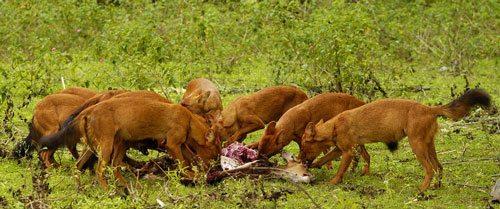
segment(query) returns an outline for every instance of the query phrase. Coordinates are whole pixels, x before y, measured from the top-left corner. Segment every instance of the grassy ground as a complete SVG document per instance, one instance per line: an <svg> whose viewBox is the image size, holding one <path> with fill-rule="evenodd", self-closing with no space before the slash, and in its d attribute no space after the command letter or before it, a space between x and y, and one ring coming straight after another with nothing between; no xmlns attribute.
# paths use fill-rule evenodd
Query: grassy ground
<svg viewBox="0 0 500 209"><path fill-rule="evenodd" d="M57 157L61 162L61 167L49 170L48 174L49 195L41 200L55 208L93 208L97 207L114 208L153 208L158 206L157 200L162 201L167 207L192 208L224 208L245 207L267 208L271 207L290 208L312 208L317 204L324 208L360 208L365 207L374 208L417 208L422 207L445 208L479 208L490 207L488 192L500 173L500 138L498 132L498 115L487 115L481 111L474 111L472 116L458 122L452 122L440 119L441 130L436 140L438 157L445 167L443 188L428 191L424 197L417 196L417 188L423 178L423 170L416 160L406 140L402 142L399 150L392 154L381 144L369 144L367 148L372 158L372 173L367 176L360 176L360 169L347 175L344 182L335 186L327 184L339 163L334 163L334 170L320 169L313 169L312 172L318 179L310 185L297 185L279 180L265 179L229 179L215 186L202 185L191 187L180 185L174 172L169 173L165 179L131 181L137 190L134 194L123 196L116 190L105 192L99 188L94 176L90 173L76 174L72 166L74 162L66 151L60 151ZM2 159L0 165L0 197L9 207L22 208L27 201L37 200L34 190L42 190L33 187L33 175L43 175L36 168L37 160L16 162L15 160ZM449 101L448 85L452 83L461 84L460 78L451 79L438 73L426 73L426 76L415 73L406 75L408 85L417 84L430 87L429 91L415 92L403 92L401 98L414 98L426 104ZM482 70L470 79L486 81L482 83L492 94L498 104L498 83L492 82L498 79L496 72L491 70ZM248 141L258 139L260 131L249 136ZM297 154L297 146L293 144L286 149ZM224 96L224 103L229 101L235 96Z"/></svg>
<svg viewBox="0 0 500 209"><path fill-rule="evenodd" d="M495 105L500 103L500 83L498 47L498 1L484 1L389 0L384 1L362 0L358 1L294 0L225 0L187 1L183 0L131 1L120 0L113 3L98 3L92 0L44 1L22 0L0 1L0 155L27 135L27 125L35 105L44 96L60 89L62 76L68 86L83 86L98 90L117 88L154 90L178 102L187 81L197 77L208 77L219 85L225 105L238 96L268 86L283 84L296 85L311 94L321 91L338 91L349 92L363 100L370 101L384 97L413 99L429 105L446 103L467 87L479 86L490 93ZM474 111L470 117L457 122L439 119L441 129L436 139L437 156L444 166L443 188L428 191L424 197L417 196L417 189L423 178L423 170L416 160L406 140L402 140L399 151L391 153L381 144L368 144L367 148L372 158L371 175L361 177L359 170L347 174L343 183L335 186L327 184L339 165L336 161L333 170L311 169L317 180L309 185L295 185L285 181L269 179L229 179L215 186L201 185L190 187L180 185L174 170L164 178L135 180L128 175L136 191L125 197L118 190L102 191L91 173L78 174L73 169L74 161L65 149L56 154L61 166L45 172L39 169L37 159L20 161L0 157L0 208L22 208L31 204L35 208L157 208L162 203L167 208L313 208L318 205L324 208L500 208L489 203L489 190L500 174L500 114L489 115L482 111ZM259 139L261 130L248 136L247 142ZM297 145L292 144L285 149L298 154ZM132 153L142 159L155 158L156 153L146 157Z"/></svg>

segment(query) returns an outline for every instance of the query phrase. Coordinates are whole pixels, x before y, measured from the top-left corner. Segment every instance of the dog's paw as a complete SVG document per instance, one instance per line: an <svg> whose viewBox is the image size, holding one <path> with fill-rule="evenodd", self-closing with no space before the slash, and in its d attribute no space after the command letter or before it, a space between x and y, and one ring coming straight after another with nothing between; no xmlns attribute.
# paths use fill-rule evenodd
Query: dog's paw
<svg viewBox="0 0 500 209"><path fill-rule="evenodd" d="M364 168L361 174L361 175L365 176L370 174L370 172L368 168Z"/></svg>
<svg viewBox="0 0 500 209"><path fill-rule="evenodd" d="M330 183L334 185L338 184L343 180L339 178L335 178L331 180L330 179Z"/></svg>

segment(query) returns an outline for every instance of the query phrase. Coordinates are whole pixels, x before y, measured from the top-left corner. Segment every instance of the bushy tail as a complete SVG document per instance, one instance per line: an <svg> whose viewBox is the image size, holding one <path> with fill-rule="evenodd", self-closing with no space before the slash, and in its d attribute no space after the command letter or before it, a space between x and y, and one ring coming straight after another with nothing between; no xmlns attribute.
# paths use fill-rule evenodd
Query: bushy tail
<svg viewBox="0 0 500 209"><path fill-rule="evenodd" d="M79 140L82 134L80 132L78 126L79 121L77 120L73 120L72 122L66 125L61 127L61 129L57 132L53 134L41 137L37 145L38 149L56 149L64 145L74 143L75 140Z"/></svg>
<svg viewBox="0 0 500 209"><path fill-rule="evenodd" d="M390 152L393 152L397 150L398 149L398 145L399 145L397 141L393 142L390 142L386 143L386 145Z"/></svg>
<svg viewBox="0 0 500 209"><path fill-rule="evenodd" d="M128 90L111 90L104 93L99 94L89 99L75 110L72 113L63 123L62 127L65 127L72 123L79 114L86 109L100 102L111 98L117 95L129 92Z"/></svg>
<svg viewBox="0 0 500 209"><path fill-rule="evenodd" d="M33 141L37 139L39 137L38 134L34 128L33 123L34 122L30 122L29 125L29 133L27 137L21 141L17 143L12 151L12 154L11 154L13 158L18 159L25 157L30 156L30 153L34 150Z"/></svg>
<svg viewBox="0 0 500 209"><path fill-rule="evenodd" d="M63 123L60 130L62 130L62 127L66 127L70 125L80 113L89 107L94 105L100 102L102 97L102 95L98 96L96 96L88 100L77 108L77 109L72 112L72 113Z"/></svg>
<svg viewBox="0 0 500 209"><path fill-rule="evenodd" d="M454 120L458 120L464 117L469 113L472 108L476 106L480 106L484 108L489 108L491 104L491 100L490 95L483 90L477 88L475 89L467 90L463 95L449 103L445 105L439 106L434 108L438 116L444 116Z"/></svg>

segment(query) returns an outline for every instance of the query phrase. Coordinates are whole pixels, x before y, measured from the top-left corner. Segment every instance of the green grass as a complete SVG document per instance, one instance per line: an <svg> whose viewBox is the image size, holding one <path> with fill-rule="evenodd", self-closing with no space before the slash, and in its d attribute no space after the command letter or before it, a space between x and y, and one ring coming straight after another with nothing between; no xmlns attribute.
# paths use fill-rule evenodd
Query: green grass
<svg viewBox="0 0 500 209"><path fill-rule="evenodd" d="M279 180L263 179L228 179L215 186L201 185L194 187L183 186L178 182L175 174L170 172L165 179L135 181L131 175L127 176L138 189L137 193L124 197L118 194L113 190L106 192L99 188L94 175L87 172L80 175L78 185L73 167L74 162L66 150L58 152L57 156L62 160L62 167L49 170L49 184L52 191L46 201L54 207L92 208L97 207L110 207L123 208L156 206L156 199L162 200L168 207L232 208L237 207L249 207L266 208L273 207L296 208L313 207L312 200L325 208L358 208L362 207L413 208L423 207L444 208L482 208L488 205L490 188L500 172L500 138L498 134L491 134L485 128L484 117L498 121L498 115L489 116L481 111L476 111L470 119L480 117L479 121L472 122L468 119L455 122L440 120L441 131L436 139L436 145L439 159L444 165L444 179L442 188L427 191L424 199L418 197L417 189L423 178L423 170L416 160L406 140L403 140L399 150L392 154L381 144L367 144L368 151L372 157L371 175L360 176L360 168L355 172L348 173L343 183L333 186L328 183L338 166L338 161L334 165L334 170L320 169L312 169L312 173L318 178L310 185L300 185L313 199L308 198L304 191L290 183ZM19 164L13 160L3 159L0 164L0 172L3 176L0 182L0 192L10 205L18 207L24 206L10 193L20 188L23 196L32 193L31 175L37 160L23 161ZM461 78L450 79L437 73L426 73L427 78L416 73L406 75L407 85L417 84L431 87L430 91L406 93L397 97L414 98L424 103L448 102L449 98L447 84L460 84ZM478 76L473 76L474 80L489 81L497 72L490 70L479 70ZM487 82L483 83L493 94L494 100L498 103L495 88L498 84ZM276 200L265 199L271 194L284 191L291 191ZM262 132L258 131L249 136L248 141L256 140ZM298 154L296 144L292 144L285 149ZM224 96L224 104L233 99L234 95ZM425 79L432 76L436 79Z"/></svg>
<svg viewBox="0 0 500 209"><path fill-rule="evenodd" d="M377 88L377 80L388 97L413 99L428 105L446 103L452 99L451 92L458 94L468 87L479 86L491 94L494 104L499 105L500 85L498 46L498 1L402 1L398 0L378 1L365 0L357 3L341 0L330 1L316 0L302 2L281 0L203 1L121 1L117 4L99 4L94 1L0 1L0 148L8 150L18 141L27 135L27 125L35 105L44 96L62 88L60 78L64 76L67 86L82 86L98 90L113 88L154 90L177 102L182 95L182 89L189 80L198 77L208 77L218 85L222 93L224 106L240 95L255 91L263 87L282 84L296 85L311 94L320 91L345 91L369 102L385 96ZM168 208L314 208L313 202L327 208L500 208L489 203L489 191L500 173L500 155L499 114L489 115L482 111L474 111L470 117L457 122L440 119L440 132L436 138L436 150L444 168L443 188L427 190L425 197L418 197L417 189L423 179L423 170L415 158L406 140L401 141L399 151L391 153L381 144L367 144L372 160L371 175L361 176L359 170L347 174L343 183L333 186L328 183L339 165L336 161L333 170L315 169L310 170L317 177L314 183L298 187L292 183L273 179L228 179L217 185L182 186L174 170L162 179L135 181L132 175L126 175L137 191L124 197L118 189L102 191L92 173L77 174L73 167L74 161L65 149L55 154L62 165L47 172L50 194L46 197L37 193L35 177L40 175L37 159L17 161L9 158L0 159L0 208L23 208L28 203L39 201L54 208L156 208L160 199ZM262 130L248 136L247 142L259 139ZM297 145L291 144L286 150L298 154ZM133 152L140 159L155 158L156 154L145 157Z"/></svg>

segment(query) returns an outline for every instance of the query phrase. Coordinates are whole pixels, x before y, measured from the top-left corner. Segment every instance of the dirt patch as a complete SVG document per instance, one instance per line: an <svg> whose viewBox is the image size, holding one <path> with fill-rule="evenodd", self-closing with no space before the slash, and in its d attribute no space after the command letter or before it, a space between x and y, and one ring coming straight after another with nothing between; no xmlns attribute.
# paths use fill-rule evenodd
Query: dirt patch
<svg viewBox="0 0 500 209"><path fill-rule="evenodd" d="M0 148L0 158L4 158L8 156L8 151L2 148Z"/></svg>
<svg viewBox="0 0 500 209"><path fill-rule="evenodd" d="M5 208L8 206L8 203L5 197L4 196L0 196L0 207Z"/></svg>
<svg viewBox="0 0 500 209"><path fill-rule="evenodd" d="M375 188L377 187L371 186L363 186L351 184L346 184L341 186L341 188L345 191L352 191L356 192L360 194L360 196L366 196L370 198L374 198L385 193L385 189Z"/></svg>
<svg viewBox="0 0 500 209"><path fill-rule="evenodd" d="M385 189L375 188L377 187L371 186L367 186L365 187L361 187L359 190L358 188L358 192L365 196L367 196L371 198L375 198L377 196L381 195L385 193Z"/></svg>
<svg viewBox="0 0 500 209"><path fill-rule="evenodd" d="M25 208L29 208L40 209L51 208L47 203L47 198L51 191L47 182L49 175L45 169L41 169L42 164L38 164L38 166L34 166L34 169L29 169L33 174L32 178L33 192L29 194L23 194L22 190L25 190L27 186L24 183L21 187L16 189L12 188L9 189L9 193L11 194L13 198L24 204ZM0 207L2 203L2 197L0 197Z"/></svg>
<svg viewBox="0 0 500 209"><path fill-rule="evenodd" d="M266 191L262 190L263 198L264 199L271 201L276 201L280 199L286 199L286 197L288 194L292 194L294 191L290 189L286 188L282 188L268 192L264 192Z"/></svg>
<svg viewBox="0 0 500 209"><path fill-rule="evenodd" d="M421 193L417 195L416 199L419 201L424 201L431 200L437 197L438 196L434 195Z"/></svg>

